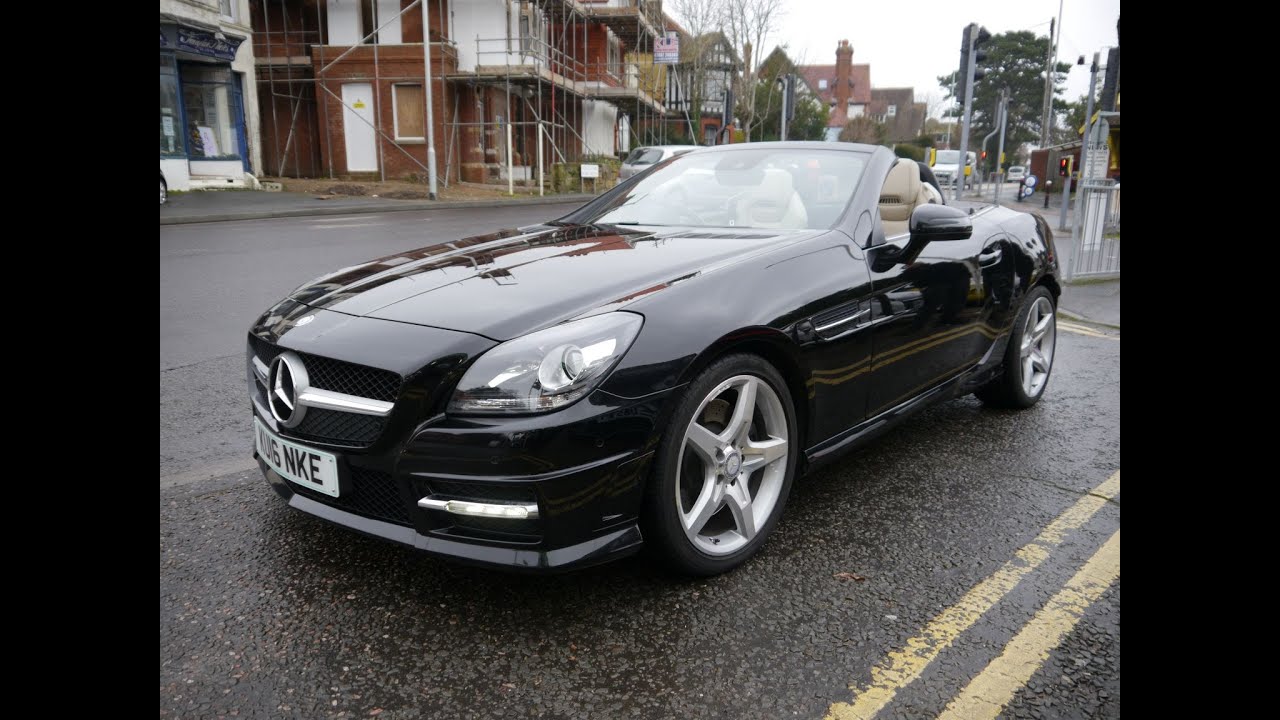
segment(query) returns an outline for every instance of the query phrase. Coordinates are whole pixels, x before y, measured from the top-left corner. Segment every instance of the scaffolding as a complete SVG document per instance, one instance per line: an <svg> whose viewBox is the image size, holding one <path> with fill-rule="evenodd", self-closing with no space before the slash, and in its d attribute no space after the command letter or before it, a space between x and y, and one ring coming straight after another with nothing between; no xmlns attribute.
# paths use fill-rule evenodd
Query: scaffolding
<svg viewBox="0 0 1280 720"><path fill-rule="evenodd" d="M410 11L440 19L429 23L433 89L440 93L435 111L445 135L437 140L444 185L461 180L533 184L535 171L540 188L550 163L571 163L626 150L630 145L659 144L664 138L666 67L652 64L653 40L663 32L661 0L609 0L600 3L575 0L506 0L506 27L494 27L493 36L455 37L453 5L468 0L415 0L380 16L381 0L367 0L354 6L372 14L371 30L354 45L330 45L326 26L327 0L256 0L252 3L260 96L269 99L262 107L263 145L268 167L282 176L360 175L335 169L333 112L370 124L376 136L378 177L386 180L389 157L397 158L398 167L417 166L425 179L421 142L406 142L387 130L382 88L389 84L423 82L421 59L416 72L406 72L405 49L416 43L379 44L379 32L390 26L409 28ZM356 112L331 86L354 82L372 82L376 109L372 123ZM459 69L460 49L475 51L465 69ZM611 114L614 120L607 135L603 131Z"/></svg>

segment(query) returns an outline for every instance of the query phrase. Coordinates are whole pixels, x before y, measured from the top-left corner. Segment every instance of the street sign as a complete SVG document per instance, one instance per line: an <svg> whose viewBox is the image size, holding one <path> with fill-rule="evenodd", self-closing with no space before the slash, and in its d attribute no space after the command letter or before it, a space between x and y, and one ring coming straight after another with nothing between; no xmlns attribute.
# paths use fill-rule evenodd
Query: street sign
<svg viewBox="0 0 1280 720"><path fill-rule="evenodd" d="M585 163L580 166L581 177L585 179L594 179L600 176L598 164L587 164Z"/></svg>
<svg viewBox="0 0 1280 720"><path fill-rule="evenodd" d="M1082 176L1088 179L1100 179L1106 177L1109 166L1109 123L1103 118L1095 122L1089 140L1087 161Z"/></svg>
<svg viewBox="0 0 1280 720"><path fill-rule="evenodd" d="M1023 182L1024 185L1029 188L1034 188L1038 181L1035 175L1028 175Z"/></svg>
<svg viewBox="0 0 1280 720"><path fill-rule="evenodd" d="M668 31L662 37L654 39L654 64L675 64L679 63L679 34L673 31Z"/></svg>

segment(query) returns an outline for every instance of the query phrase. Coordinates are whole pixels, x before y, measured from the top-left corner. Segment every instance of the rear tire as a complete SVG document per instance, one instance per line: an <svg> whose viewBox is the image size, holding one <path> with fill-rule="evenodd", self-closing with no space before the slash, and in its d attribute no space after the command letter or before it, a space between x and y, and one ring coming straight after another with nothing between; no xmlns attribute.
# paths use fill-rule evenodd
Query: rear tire
<svg viewBox="0 0 1280 720"><path fill-rule="evenodd" d="M160 204L162 205L166 203L167 199L167 185L162 178L160 181Z"/></svg>
<svg viewBox="0 0 1280 720"><path fill-rule="evenodd" d="M642 516L646 540L675 571L696 576L711 576L733 569L757 553L781 516L795 475L799 442L792 400L785 381L774 367L756 355L734 354L716 361L691 382L678 402L657 451Z"/></svg>
<svg viewBox="0 0 1280 720"><path fill-rule="evenodd" d="M973 393L989 407L1024 409L1033 406L1043 395L1048 383L1056 348L1056 328L1055 307L1052 294L1043 286L1037 286L1026 297L1010 338L1002 364L1003 370L1000 375Z"/></svg>

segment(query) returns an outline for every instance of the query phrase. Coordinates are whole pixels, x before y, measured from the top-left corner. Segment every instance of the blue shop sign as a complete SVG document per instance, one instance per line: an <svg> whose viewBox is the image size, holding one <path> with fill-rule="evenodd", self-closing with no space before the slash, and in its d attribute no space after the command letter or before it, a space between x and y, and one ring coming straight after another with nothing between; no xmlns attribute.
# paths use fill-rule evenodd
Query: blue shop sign
<svg viewBox="0 0 1280 720"><path fill-rule="evenodd" d="M162 24L160 36L160 47L175 47L179 50L229 61L234 60L237 50L243 39L230 36L219 38L212 32L180 26L174 28L170 27L176 36L176 43L173 35L166 34L166 29Z"/></svg>

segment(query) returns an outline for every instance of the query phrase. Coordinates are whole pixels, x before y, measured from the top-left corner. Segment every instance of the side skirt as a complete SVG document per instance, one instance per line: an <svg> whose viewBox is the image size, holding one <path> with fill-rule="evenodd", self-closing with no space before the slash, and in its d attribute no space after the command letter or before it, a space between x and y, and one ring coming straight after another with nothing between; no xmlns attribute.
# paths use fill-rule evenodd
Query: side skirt
<svg viewBox="0 0 1280 720"><path fill-rule="evenodd" d="M960 395L969 384L972 371L967 371L919 395L853 427L805 451L806 473L828 464L847 452L868 442L895 426L917 411L935 403Z"/></svg>

